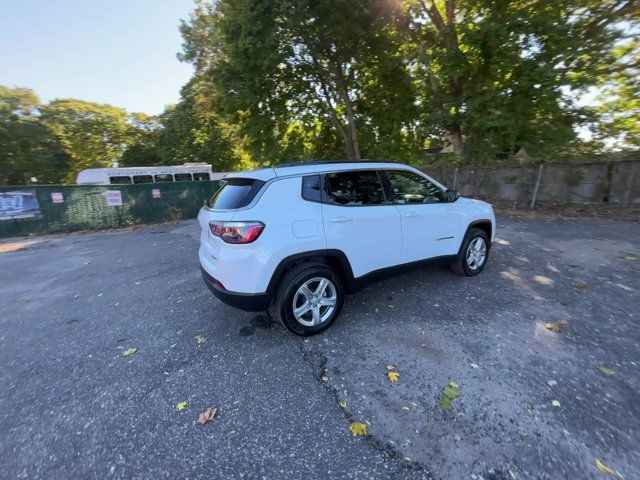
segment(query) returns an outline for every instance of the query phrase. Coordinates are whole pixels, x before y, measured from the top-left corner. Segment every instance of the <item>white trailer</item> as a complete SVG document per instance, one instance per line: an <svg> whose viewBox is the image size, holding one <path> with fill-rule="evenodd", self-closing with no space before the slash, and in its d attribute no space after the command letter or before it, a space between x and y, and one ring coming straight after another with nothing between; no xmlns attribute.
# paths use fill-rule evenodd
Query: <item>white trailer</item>
<svg viewBox="0 0 640 480"><path fill-rule="evenodd" d="M187 163L177 166L121 167L86 169L80 172L77 177L76 183L80 185L103 185L126 184L157 183L165 183L185 181L218 180L225 176L228 172L212 172L212 166L206 163Z"/></svg>

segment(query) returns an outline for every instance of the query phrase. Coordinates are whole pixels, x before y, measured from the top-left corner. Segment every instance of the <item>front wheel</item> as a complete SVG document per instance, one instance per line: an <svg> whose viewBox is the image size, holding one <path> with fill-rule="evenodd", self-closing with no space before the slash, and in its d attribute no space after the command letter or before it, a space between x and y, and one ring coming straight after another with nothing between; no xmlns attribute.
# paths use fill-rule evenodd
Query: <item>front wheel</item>
<svg viewBox="0 0 640 480"><path fill-rule="evenodd" d="M319 264L301 264L286 272L280 283L278 290L269 311L272 318L277 319L290 331L299 335L307 336L319 333L329 327L336 319L342 307L344 298L344 290L341 279L334 270L325 265Z"/></svg>
<svg viewBox="0 0 640 480"><path fill-rule="evenodd" d="M453 270L461 274L468 276L474 276L480 273L487 263L489 252L489 240L486 232L480 229L471 228L467 233L464 239L456 262L452 266Z"/></svg>

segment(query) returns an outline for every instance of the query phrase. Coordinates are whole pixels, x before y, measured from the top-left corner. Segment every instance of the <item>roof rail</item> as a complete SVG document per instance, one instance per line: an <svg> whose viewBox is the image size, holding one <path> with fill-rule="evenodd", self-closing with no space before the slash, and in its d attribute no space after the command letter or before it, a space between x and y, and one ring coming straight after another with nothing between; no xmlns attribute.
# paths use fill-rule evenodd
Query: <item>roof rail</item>
<svg viewBox="0 0 640 480"><path fill-rule="evenodd" d="M371 160L363 159L361 160L315 160L295 162L282 163L274 166L274 168L280 168L302 166L332 164L361 163L400 163L398 162L387 161L381 160Z"/></svg>

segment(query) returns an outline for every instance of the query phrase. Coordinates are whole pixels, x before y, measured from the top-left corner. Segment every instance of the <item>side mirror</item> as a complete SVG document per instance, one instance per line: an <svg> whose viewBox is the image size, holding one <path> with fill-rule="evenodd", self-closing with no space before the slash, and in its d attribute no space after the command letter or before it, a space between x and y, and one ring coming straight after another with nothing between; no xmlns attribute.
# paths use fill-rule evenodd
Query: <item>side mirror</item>
<svg viewBox="0 0 640 480"><path fill-rule="evenodd" d="M446 202L453 202L457 201L460 197L460 193L456 190L454 190L448 189L445 193L445 198Z"/></svg>

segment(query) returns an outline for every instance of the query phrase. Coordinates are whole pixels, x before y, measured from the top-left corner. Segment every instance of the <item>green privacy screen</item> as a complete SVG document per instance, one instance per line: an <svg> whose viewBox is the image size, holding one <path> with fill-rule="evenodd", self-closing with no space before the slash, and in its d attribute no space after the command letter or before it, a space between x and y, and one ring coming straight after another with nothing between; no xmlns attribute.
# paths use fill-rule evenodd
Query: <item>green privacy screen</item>
<svg viewBox="0 0 640 480"><path fill-rule="evenodd" d="M202 181L196 182L161 183L151 184L95 186L67 186L57 185L0 187L0 237L37 233L66 232L104 228L113 228L141 224L195 218L204 200L210 198L218 187L218 181Z"/></svg>

